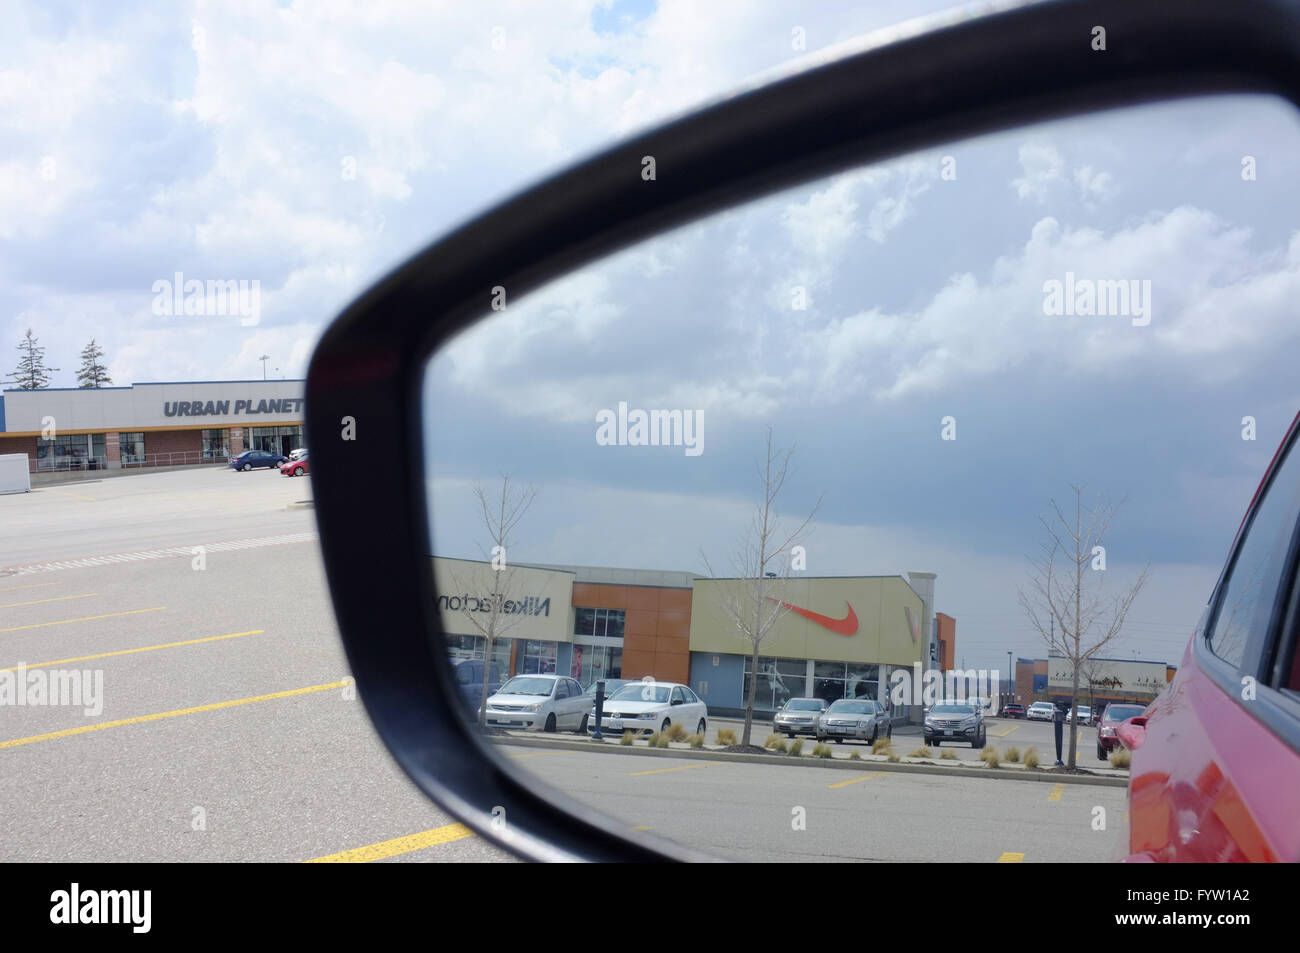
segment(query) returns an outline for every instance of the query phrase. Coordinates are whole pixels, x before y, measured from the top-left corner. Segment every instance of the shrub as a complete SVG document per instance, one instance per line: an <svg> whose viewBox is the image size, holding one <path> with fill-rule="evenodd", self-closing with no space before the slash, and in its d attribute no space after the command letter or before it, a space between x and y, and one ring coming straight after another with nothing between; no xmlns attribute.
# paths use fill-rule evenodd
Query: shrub
<svg viewBox="0 0 1300 953"><path fill-rule="evenodd" d="M655 748L659 747L659 743L662 736L658 731L650 733L648 744L650 748Z"/></svg>
<svg viewBox="0 0 1300 953"><path fill-rule="evenodd" d="M629 731L624 731L620 739L620 744L626 746L634 745L635 735L634 731L627 730Z"/></svg>
<svg viewBox="0 0 1300 953"><path fill-rule="evenodd" d="M1025 752L1023 758L1024 765L1028 768L1037 768L1039 765L1039 755L1035 747L1030 747Z"/></svg>
<svg viewBox="0 0 1300 953"><path fill-rule="evenodd" d="M782 752L786 750L785 742L779 734L774 732L764 741L764 747L770 750Z"/></svg>
<svg viewBox="0 0 1300 953"><path fill-rule="evenodd" d="M923 745L910 753L907 757L928 758L932 757L932 750L928 747Z"/></svg>
<svg viewBox="0 0 1300 953"><path fill-rule="evenodd" d="M801 756L804 742L802 738L795 738L789 743L788 752L791 756L796 757Z"/></svg>
<svg viewBox="0 0 1300 953"><path fill-rule="evenodd" d="M940 760L957 760L957 756L953 750L949 749L941 749Z"/></svg>
<svg viewBox="0 0 1300 953"><path fill-rule="evenodd" d="M702 748L705 741L704 735L698 733L690 736L689 741L691 748Z"/></svg>
<svg viewBox="0 0 1300 953"><path fill-rule="evenodd" d="M817 743L812 750L812 756L825 759L832 757L832 748L828 745L824 743Z"/></svg>
<svg viewBox="0 0 1300 953"><path fill-rule="evenodd" d="M725 728L717 729L716 738L718 744L726 746L730 746L735 745L737 741L735 733L732 729Z"/></svg>
<svg viewBox="0 0 1300 953"><path fill-rule="evenodd" d="M1131 764L1131 752L1126 748L1118 747L1109 755L1109 762L1112 767L1121 768L1129 768Z"/></svg>
<svg viewBox="0 0 1300 953"><path fill-rule="evenodd" d="M670 744L670 736L666 733L662 733L658 735L658 740L656 745L653 746L666 749Z"/></svg>
<svg viewBox="0 0 1300 953"><path fill-rule="evenodd" d="M673 742L681 742L687 740L689 733L680 723L671 723L666 734L669 740Z"/></svg>
<svg viewBox="0 0 1300 953"><path fill-rule="evenodd" d="M855 749L851 753L848 760L855 760L859 761L862 760L861 755L859 751Z"/></svg>
<svg viewBox="0 0 1300 953"><path fill-rule="evenodd" d="M887 753L887 760L890 762L900 762L901 760L900 756L896 752L891 749L889 749Z"/></svg>
<svg viewBox="0 0 1300 953"><path fill-rule="evenodd" d="M990 745L981 750L980 757L990 769L999 767L1001 759L1000 753L996 747Z"/></svg>
<svg viewBox="0 0 1300 953"><path fill-rule="evenodd" d="M887 738L878 738L872 747L872 754L879 754L888 750L891 746L891 741Z"/></svg>
<svg viewBox="0 0 1300 953"><path fill-rule="evenodd" d="M1005 754L1005 759L1011 763L1018 763L1020 760L1021 754L1018 748L1014 746L1009 746Z"/></svg>

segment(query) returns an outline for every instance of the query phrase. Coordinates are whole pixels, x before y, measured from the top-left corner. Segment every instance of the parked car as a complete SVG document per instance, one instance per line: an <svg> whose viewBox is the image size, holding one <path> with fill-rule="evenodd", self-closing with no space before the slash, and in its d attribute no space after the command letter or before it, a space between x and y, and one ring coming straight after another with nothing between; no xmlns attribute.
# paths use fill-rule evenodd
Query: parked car
<svg viewBox="0 0 1300 953"><path fill-rule="evenodd" d="M666 731L674 724L681 724L690 732L703 734L707 729L707 706L688 686L676 683L649 681L634 681L620 687L605 704L601 724L602 732L647 732ZM583 719L584 730L595 731L595 711L588 700L587 717Z"/></svg>
<svg viewBox="0 0 1300 953"><path fill-rule="evenodd" d="M622 686L629 683L634 680L618 678L603 679L605 686L605 697L606 701ZM583 695L588 698L593 705L596 691L597 680L593 680L586 688Z"/></svg>
<svg viewBox="0 0 1300 953"><path fill-rule="evenodd" d="M1090 706L1082 705L1077 705L1079 724L1086 726L1090 726L1092 722L1091 710ZM1073 723L1074 713L1071 709L1067 708L1065 717L1066 723Z"/></svg>
<svg viewBox="0 0 1300 953"><path fill-rule="evenodd" d="M981 748L987 743L982 707L969 701L939 701L927 711L924 718L923 731L925 743L941 746L944 741L970 743L973 748Z"/></svg>
<svg viewBox="0 0 1300 953"><path fill-rule="evenodd" d="M295 460L306 457L309 451L305 448L296 448L290 452L289 457L290 460Z"/></svg>
<svg viewBox="0 0 1300 953"><path fill-rule="evenodd" d="M239 471L243 471L255 468L278 468L289 459L282 455L262 450L248 450L229 459L229 468Z"/></svg>
<svg viewBox="0 0 1300 953"><path fill-rule="evenodd" d="M866 699L844 699L835 700L821 715L816 730L816 736L819 742L831 737L839 744L847 740L865 740L874 744L878 737L892 738L892 724L884 706L878 701Z"/></svg>
<svg viewBox="0 0 1300 953"><path fill-rule="evenodd" d="M1039 720L1052 721L1055 716L1055 705L1050 702L1036 702L1031 704L1027 711L1026 716L1028 720Z"/></svg>
<svg viewBox="0 0 1300 953"><path fill-rule="evenodd" d="M1300 580L1297 575L1296 542L1300 528L1300 450L1296 445L1300 414L1294 420L1247 509L1223 569L1173 679L1143 713L1116 726L1116 735L1132 753L1129 793L1131 859L1176 862L1300 861L1300 814L1296 810L1296 791L1300 789L1300 648L1295 619Z"/></svg>
<svg viewBox="0 0 1300 953"><path fill-rule="evenodd" d="M290 460L280 466L280 471L283 476L302 476L307 475L310 471L309 459L305 455L295 460Z"/></svg>
<svg viewBox="0 0 1300 953"><path fill-rule="evenodd" d="M1120 746L1120 742L1116 734L1116 728L1129 718L1141 716L1146 709L1144 705L1130 704L1110 703L1106 708L1098 723L1097 754L1099 760L1107 760L1111 751Z"/></svg>
<svg viewBox="0 0 1300 953"><path fill-rule="evenodd" d="M561 729L570 729L580 732L586 731L587 721L586 714L591 701L584 696L582 686L575 679L551 674L516 675L504 683L487 701L486 724L493 727L516 728L554 732Z"/></svg>
<svg viewBox="0 0 1300 953"><path fill-rule="evenodd" d="M1024 719L1026 716L1026 710L1024 705L1017 703L1005 705L1002 711L1002 717L1018 719Z"/></svg>
<svg viewBox="0 0 1300 953"><path fill-rule="evenodd" d="M793 737L798 734L817 735L820 715L828 709L828 703L822 699L804 697L790 698L773 716L773 730Z"/></svg>
<svg viewBox="0 0 1300 953"><path fill-rule="evenodd" d="M481 659L463 659L452 664L456 682L467 708L476 714L482 698L482 683L485 662ZM504 679L500 664L494 661L489 674L488 697L498 692Z"/></svg>

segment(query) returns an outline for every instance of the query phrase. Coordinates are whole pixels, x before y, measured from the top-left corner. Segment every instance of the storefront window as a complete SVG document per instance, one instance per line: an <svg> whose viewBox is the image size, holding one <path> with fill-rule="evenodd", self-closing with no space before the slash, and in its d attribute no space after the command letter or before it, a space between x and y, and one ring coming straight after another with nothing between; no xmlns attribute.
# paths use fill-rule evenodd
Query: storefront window
<svg viewBox="0 0 1300 953"><path fill-rule="evenodd" d="M91 458L90 465L92 469L102 469L106 467L107 458L106 449L106 435L101 433L91 435Z"/></svg>
<svg viewBox="0 0 1300 953"><path fill-rule="evenodd" d="M273 453L287 455L294 450L304 446L301 426L292 426L249 428L246 432L245 449L263 450Z"/></svg>
<svg viewBox="0 0 1300 953"><path fill-rule="evenodd" d="M523 644L523 656L520 661L519 674L552 674L556 673L557 649L557 643L532 640L526 640Z"/></svg>
<svg viewBox="0 0 1300 953"><path fill-rule="evenodd" d="M622 648L610 646L574 644L570 676L579 680L585 688L598 679L622 678Z"/></svg>
<svg viewBox="0 0 1300 953"><path fill-rule="evenodd" d="M204 459L222 459L230 456L228 437L228 431L223 429L204 429L202 433L202 451Z"/></svg>
<svg viewBox="0 0 1300 953"><path fill-rule="evenodd" d="M803 696L805 691L807 663L803 660L789 659L777 659L760 657L754 708L761 710L777 710L790 698ZM742 704L748 706L752 657L746 656L742 693Z"/></svg>
<svg viewBox="0 0 1300 953"><path fill-rule="evenodd" d="M574 635L578 636L615 638L622 639L624 634L625 610L582 608L575 608L575 622Z"/></svg>
<svg viewBox="0 0 1300 953"><path fill-rule="evenodd" d="M485 641L482 636L460 635L447 635L448 655L454 661L462 659L483 658ZM494 640L493 657L502 672L508 672L511 652L512 640L508 638L499 638Z"/></svg>
<svg viewBox="0 0 1300 953"><path fill-rule="evenodd" d="M88 469L91 462L91 447L90 436L85 434L60 434L52 440L37 438L37 461L38 469Z"/></svg>
<svg viewBox="0 0 1300 953"><path fill-rule="evenodd" d="M132 433L120 433L119 437L120 459L123 464L134 463L143 463L145 459L145 444L143 431Z"/></svg>

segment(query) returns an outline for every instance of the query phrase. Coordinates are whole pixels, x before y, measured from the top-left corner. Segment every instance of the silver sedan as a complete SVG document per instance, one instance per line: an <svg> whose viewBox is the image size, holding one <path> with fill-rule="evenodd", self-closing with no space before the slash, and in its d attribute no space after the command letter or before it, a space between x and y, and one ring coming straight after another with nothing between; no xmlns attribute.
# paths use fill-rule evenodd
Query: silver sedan
<svg viewBox="0 0 1300 953"><path fill-rule="evenodd" d="M880 702L866 699L839 699L831 704L819 720L816 733L819 742L832 738L838 743L848 740L864 740L873 743L880 737L892 738L892 724L888 714Z"/></svg>

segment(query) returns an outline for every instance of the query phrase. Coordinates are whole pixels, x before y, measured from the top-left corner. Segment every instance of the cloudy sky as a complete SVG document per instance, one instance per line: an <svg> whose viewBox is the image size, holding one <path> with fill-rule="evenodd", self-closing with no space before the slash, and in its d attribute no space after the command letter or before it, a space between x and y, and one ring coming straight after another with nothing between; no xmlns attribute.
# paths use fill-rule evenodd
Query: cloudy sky
<svg viewBox="0 0 1300 953"><path fill-rule="evenodd" d="M767 427L796 454L780 509L799 519L822 497L808 545L808 572L820 575L923 569L937 572L936 607L958 618L958 656L968 665L1005 665L1005 653L1043 654L1015 599L1043 535L1036 518L1083 483L1086 501L1126 499L1108 539L1104 591L1118 592L1148 562L1152 577L1114 654L1177 661L1260 474L1299 405L1290 360L1300 268L1293 183L1300 177L1297 121L1289 110L1267 99L1219 99L1151 107L955 144L809 185L676 231L569 276L471 330L435 359L427 384L436 548L448 555L479 555L469 487L505 472L541 488L512 556L525 560L701 571L705 555L722 572L759 491L753 468ZM767 4L550 0L546 3L191 4L163 12L141 5L18 4L0 41L0 340L15 343L30 326L57 368L52 386L73 386L78 352L92 336L104 347L113 382L258 378L264 353L272 376L301 377L319 332L366 285L455 224L574 159L801 56L845 39L949 5L917 2ZM703 414L703 449L598 445L596 415L619 405ZM259 319L155 314L153 284L181 272L187 279L260 281ZM1137 282L1130 315L1045 314L1046 285L1068 280ZM1256 440L1241 439L1244 416L1256 418Z"/></svg>

